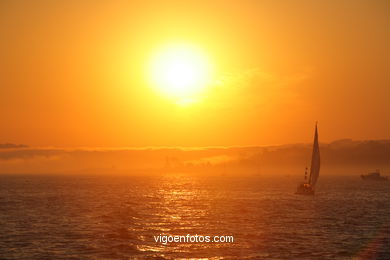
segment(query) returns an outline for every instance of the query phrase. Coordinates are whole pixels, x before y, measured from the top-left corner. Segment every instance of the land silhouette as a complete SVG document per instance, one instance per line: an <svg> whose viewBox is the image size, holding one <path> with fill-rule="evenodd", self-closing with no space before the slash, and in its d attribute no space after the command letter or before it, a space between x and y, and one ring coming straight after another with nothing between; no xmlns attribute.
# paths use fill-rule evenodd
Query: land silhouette
<svg viewBox="0 0 390 260"><path fill-rule="evenodd" d="M184 148L172 147L124 148L111 149L95 148L66 149L58 148L38 148L11 144L0 144L0 173L6 174L25 173L51 174L62 173L71 174L75 173L80 174L166 174L179 172L184 173L211 174L254 174L259 175L278 174L291 175L302 174L305 168L309 164L312 146L308 143L267 146L225 147ZM379 169L386 175L390 172L390 140L359 140L343 139L328 143L320 143L322 163L322 172L326 174L337 175L360 174Z"/></svg>

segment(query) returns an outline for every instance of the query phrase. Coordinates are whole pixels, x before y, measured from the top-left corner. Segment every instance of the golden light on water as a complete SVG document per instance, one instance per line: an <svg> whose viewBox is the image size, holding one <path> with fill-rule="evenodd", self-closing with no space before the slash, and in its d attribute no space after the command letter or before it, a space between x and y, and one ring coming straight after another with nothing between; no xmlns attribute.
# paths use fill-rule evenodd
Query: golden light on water
<svg viewBox="0 0 390 260"><path fill-rule="evenodd" d="M182 104L187 104L196 101L212 81L212 68L211 63L205 52L198 47L190 45L180 44L175 44L159 49L152 57L148 68L149 72L148 76L150 79L152 85L162 94L177 103Z"/></svg>

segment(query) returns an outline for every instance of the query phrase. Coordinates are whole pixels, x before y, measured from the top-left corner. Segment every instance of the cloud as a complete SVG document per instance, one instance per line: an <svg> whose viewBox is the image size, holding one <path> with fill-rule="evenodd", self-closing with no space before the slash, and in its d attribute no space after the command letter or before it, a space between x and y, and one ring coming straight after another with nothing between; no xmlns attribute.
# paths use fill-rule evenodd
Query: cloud
<svg viewBox="0 0 390 260"><path fill-rule="evenodd" d="M258 107L278 106L278 104L285 102L295 102L299 97L302 90L300 85L312 77L313 73L313 69L307 68L292 74L284 75L271 73L259 67L249 68L249 69L233 71L220 76L210 88L210 91L205 98L210 107L223 108L241 108L254 109Z"/></svg>

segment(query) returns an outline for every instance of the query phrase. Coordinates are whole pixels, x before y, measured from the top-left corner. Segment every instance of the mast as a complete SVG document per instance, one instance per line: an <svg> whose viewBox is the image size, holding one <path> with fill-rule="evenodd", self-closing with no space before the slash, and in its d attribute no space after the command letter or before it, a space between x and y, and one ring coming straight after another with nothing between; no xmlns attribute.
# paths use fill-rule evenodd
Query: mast
<svg viewBox="0 0 390 260"><path fill-rule="evenodd" d="M307 177L308 169L306 166L305 171L304 179L306 183L307 180Z"/></svg>

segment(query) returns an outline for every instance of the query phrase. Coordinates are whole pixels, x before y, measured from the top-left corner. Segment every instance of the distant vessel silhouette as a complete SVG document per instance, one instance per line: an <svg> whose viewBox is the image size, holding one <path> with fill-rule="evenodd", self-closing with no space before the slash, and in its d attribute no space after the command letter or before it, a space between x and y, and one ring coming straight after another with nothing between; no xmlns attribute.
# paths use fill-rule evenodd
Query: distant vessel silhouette
<svg viewBox="0 0 390 260"><path fill-rule="evenodd" d="M369 173L365 175L361 175L361 178L364 180L381 181L387 181L388 179L388 177L381 176L379 170L376 170L376 172Z"/></svg>
<svg viewBox="0 0 390 260"><path fill-rule="evenodd" d="M312 155L310 171L310 175L307 181L307 167L306 169L304 178L304 182L299 184L297 188L296 194L305 195L314 195L315 189L314 189L318 179L320 170L320 153L319 149L318 138L317 124L316 122L314 138Z"/></svg>

